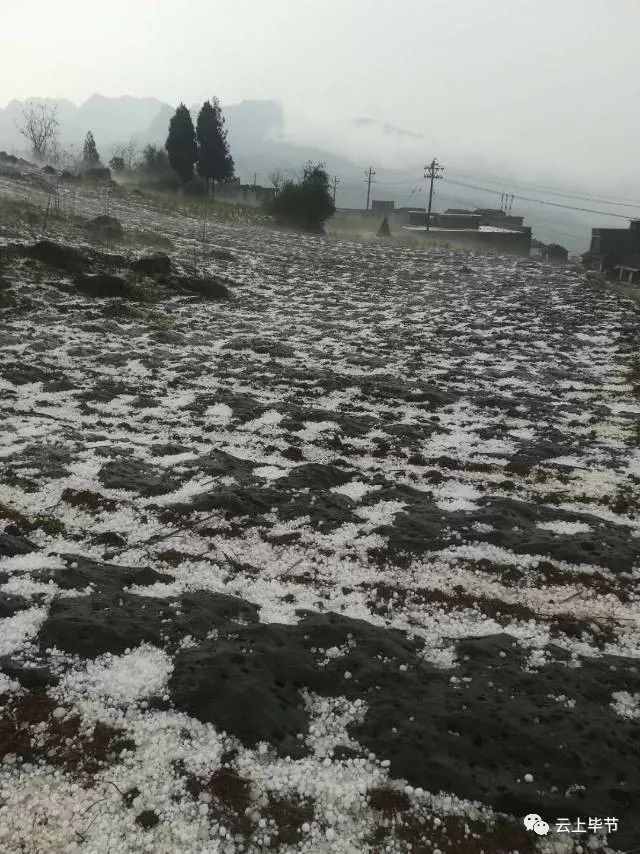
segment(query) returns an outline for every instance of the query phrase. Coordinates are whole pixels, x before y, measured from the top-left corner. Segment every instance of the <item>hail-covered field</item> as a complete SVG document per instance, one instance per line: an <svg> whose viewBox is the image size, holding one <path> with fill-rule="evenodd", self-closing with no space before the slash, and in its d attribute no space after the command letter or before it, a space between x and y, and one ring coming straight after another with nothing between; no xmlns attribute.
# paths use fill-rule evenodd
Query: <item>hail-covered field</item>
<svg viewBox="0 0 640 854"><path fill-rule="evenodd" d="M62 263L4 222L0 339L0 852L38 852L419 852L455 854L632 849L640 843L640 457L636 306L605 290L597 290L577 271L521 259L359 244L210 222L205 244L199 238L203 222L130 195L113 196L110 210L125 226L170 238L172 268L187 277L197 252L199 274L224 278L230 297L212 300L181 290L152 303L86 295ZM129 265L136 252L111 245L109 260L94 249L78 263L97 269ZM88 245L52 220L48 237L89 253ZM101 194L78 190L77 213L101 214ZM3 195L39 197L32 182L4 179ZM534 812L550 825L546 836L525 828L522 818Z"/></svg>

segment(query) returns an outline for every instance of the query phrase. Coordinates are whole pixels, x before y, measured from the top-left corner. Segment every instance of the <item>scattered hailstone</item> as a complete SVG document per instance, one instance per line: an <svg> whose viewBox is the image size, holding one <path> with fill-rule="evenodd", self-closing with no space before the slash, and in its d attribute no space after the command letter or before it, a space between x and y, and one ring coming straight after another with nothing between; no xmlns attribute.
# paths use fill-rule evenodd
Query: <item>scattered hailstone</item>
<svg viewBox="0 0 640 854"><path fill-rule="evenodd" d="M589 533L592 529L590 525L579 521L552 521L548 522L537 523L537 528L561 535L572 535L580 533Z"/></svg>
<svg viewBox="0 0 640 854"><path fill-rule="evenodd" d="M612 706L615 712L620 716L627 719L640 719L640 693L631 694L628 692L621 691L612 693Z"/></svg>
<svg viewBox="0 0 640 854"><path fill-rule="evenodd" d="M534 779L533 775L530 773L526 773L524 776L524 781L527 783L532 783Z"/></svg>
<svg viewBox="0 0 640 854"><path fill-rule="evenodd" d="M85 669L72 671L66 675L59 685L59 692L62 697L95 696L108 697L116 702L133 701L149 696L165 693L165 687L173 669L171 658L163 651L148 644L143 645L120 656L104 655L92 662L88 662Z"/></svg>
<svg viewBox="0 0 640 854"><path fill-rule="evenodd" d="M0 673L0 694L8 694L14 692L20 688L20 684L16 681L11 679L3 673Z"/></svg>

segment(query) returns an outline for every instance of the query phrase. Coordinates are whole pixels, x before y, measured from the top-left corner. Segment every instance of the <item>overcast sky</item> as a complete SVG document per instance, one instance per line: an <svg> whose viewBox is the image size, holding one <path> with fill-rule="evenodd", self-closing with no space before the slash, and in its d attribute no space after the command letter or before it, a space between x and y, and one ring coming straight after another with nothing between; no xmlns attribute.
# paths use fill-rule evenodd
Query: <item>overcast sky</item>
<svg viewBox="0 0 640 854"><path fill-rule="evenodd" d="M111 0L97 5L81 0L34 0L2 3L0 14L0 104L33 96L66 97L78 103L93 94L155 96L171 103L200 101L216 93L225 104L248 98L278 98L283 102L293 130L331 134L347 120L367 116L424 134L424 155L461 163L470 157L490 167L523 165L519 175L562 175L619 192L636 171L640 128L638 54L640 42L640 0L194 0Z"/></svg>

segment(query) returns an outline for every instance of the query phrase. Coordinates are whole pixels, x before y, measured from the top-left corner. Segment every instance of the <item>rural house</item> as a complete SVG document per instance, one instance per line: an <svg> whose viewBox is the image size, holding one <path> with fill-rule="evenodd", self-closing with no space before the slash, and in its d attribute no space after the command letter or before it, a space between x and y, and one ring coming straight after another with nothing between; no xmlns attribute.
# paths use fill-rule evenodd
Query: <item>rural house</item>
<svg viewBox="0 0 640 854"><path fill-rule="evenodd" d="M633 283L640 281L640 220L632 220L628 229L602 228L593 229L590 250L582 255L582 260L585 266L589 269L605 273L611 276L616 276L622 281Z"/></svg>

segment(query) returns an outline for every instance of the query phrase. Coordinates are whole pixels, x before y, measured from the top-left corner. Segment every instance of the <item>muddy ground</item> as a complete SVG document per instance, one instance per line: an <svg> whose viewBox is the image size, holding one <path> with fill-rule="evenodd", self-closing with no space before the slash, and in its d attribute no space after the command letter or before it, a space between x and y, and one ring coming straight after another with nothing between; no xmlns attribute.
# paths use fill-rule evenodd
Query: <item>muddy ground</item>
<svg viewBox="0 0 640 854"><path fill-rule="evenodd" d="M456 854L630 849L640 844L640 605L640 458L637 306L592 284L578 271L521 259L351 243L218 222L200 219L117 189L108 194L109 213L123 225L122 236L99 235L85 224L105 210L105 191L73 187L74 210L48 222L26 228L20 210L46 205L47 187L34 173L0 178L4 215L0 220L0 721L0 850L33 852L402 851ZM594 820L592 832L556 833L559 818ZM525 830L522 817L535 811L551 825L546 838Z"/></svg>

